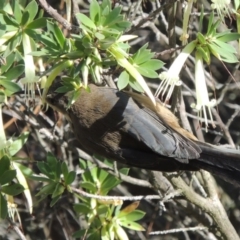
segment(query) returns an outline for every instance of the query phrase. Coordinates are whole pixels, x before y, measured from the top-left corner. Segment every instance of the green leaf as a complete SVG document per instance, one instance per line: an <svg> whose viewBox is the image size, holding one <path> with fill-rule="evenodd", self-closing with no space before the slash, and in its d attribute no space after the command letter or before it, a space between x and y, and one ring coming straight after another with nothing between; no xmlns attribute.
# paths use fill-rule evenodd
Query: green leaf
<svg viewBox="0 0 240 240"><path fill-rule="evenodd" d="M231 63L235 63L239 61L238 60L235 55L231 53L227 50L216 45L217 44L212 44L208 46L210 47L210 48L213 55L214 55L218 58L220 57L218 56L216 56L215 53L219 54L221 59L219 59L225 62ZM213 49L214 51L211 50Z"/></svg>
<svg viewBox="0 0 240 240"><path fill-rule="evenodd" d="M9 195L14 196L19 194L23 192L24 190L23 186L17 183L13 183L13 184L5 186L2 186L1 191L2 192Z"/></svg>
<svg viewBox="0 0 240 240"><path fill-rule="evenodd" d="M21 90L21 87L16 83L6 80L1 80L0 78L0 85L1 85L5 88L4 93L8 96L12 95L12 94Z"/></svg>
<svg viewBox="0 0 240 240"><path fill-rule="evenodd" d="M61 173L62 173L61 168L61 164L56 158L53 154L49 153L48 152L47 158L47 162L49 167L55 176L55 179L60 179Z"/></svg>
<svg viewBox="0 0 240 240"><path fill-rule="evenodd" d="M15 59L15 54L14 52L12 53L11 54L7 56L6 60L6 64L1 66L1 74L2 74L7 71L8 71L8 70L12 65Z"/></svg>
<svg viewBox="0 0 240 240"><path fill-rule="evenodd" d="M35 17L36 17L38 10L38 3L37 5L36 1L33 0L26 6L25 11L29 12L29 21L27 22L32 22Z"/></svg>
<svg viewBox="0 0 240 240"><path fill-rule="evenodd" d="M12 142L8 150L10 155L13 156L18 152L20 151L27 141L28 140L29 132L24 132L18 137L17 138L17 139ZM0 81L1 83L1 79Z"/></svg>
<svg viewBox="0 0 240 240"><path fill-rule="evenodd" d="M64 162L62 162L61 167L62 172L63 174L65 182L66 180L69 172L68 169L67 164Z"/></svg>
<svg viewBox="0 0 240 240"><path fill-rule="evenodd" d="M237 53L235 48L229 44L221 41L217 39L211 44L215 44L214 43L218 45L218 46L224 50L230 52L228 53L232 53L236 54Z"/></svg>
<svg viewBox="0 0 240 240"><path fill-rule="evenodd" d="M48 152L47 155L47 162L50 168L54 170L55 169L58 162L56 158L52 153Z"/></svg>
<svg viewBox="0 0 240 240"><path fill-rule="evenodd" d="M90 17L93 22L98 23L101 15L101 10L99 4L96 0L92 0L90 3Z"/></svg>
<svg viewBox="0 0 240 240"><path fill-rule="evenodd" d="M152 51L148 49L147 50L148 44L146 44L140 48L133 56L134 57L132 57L135 64L140 65L146 62L152 58L154 57L154 53L150 52Z"/></svg>
<svg viewBox="0 0 240 240"><path fill-rule="evenodd" d="M203 23L204 13L204 8L202 3L201 8L201 12L200 16L199 23L198 31L201 32L202 32Z"/></svg>
<svg viewBox="0 0 240 240"><path fill-rule="evenodd" d="M57 24L54 24L54 30L56 39L61 47L62 48L64 47L65 43L65 37L62 31L58 26Z"/></svg>
<svg viewBox="0 0 240 240"><path fill-rule="evenodd" d="M83 170L87 169L88 166L86 161L82 159L79 159L79 163L80 169L85 169ZM85 178L84 180L86 180Z"/></svg>
<svg viewBox="0 0 240 240"><path fill-rule="evenodd" d="M20 34L15 34L9 41L7 47L7 48L4 53L3 57L5 58L14 51L15 51L17 46L19 46L20 42L21 44L22 39L22 35Z"/></svg>
<svg viewBox="0 0 240 240"><path fill-rule="evenodd" d="M206 35L208 36L211 30L212 24L213 24L214 16L213 12L211 12L211 13L208 20L208 25L207 34Z"/></svg>
<svg viewBox="0 0 240 240"><path fill-rule="evenodd" d="M42 187L40 191L36 194L36 196L40 196L42 195L46 196L52 194L54 190L55 189L57 184L54 182L52 182Z"/></svg>
<svg viewBox="0 0 240 240"><path fill-rule="evenodd" d="M78 204L74 204L73 209L79 214L87 215L88 214L92 211L91 209L87 204L83 203L76 203Z"/></svg>
<svg viewBox="0 0 240 240"><path fill-rule="evenodd" d="M37 165L39 169L41 172L42 173L47 176L51 179L54 180L55 178L55 174L53 170L44 162L38 162Z"/></svg>
<svg viewBox="0 0 240 240"><path fill-rule="evenodd" d="M116 26L114 27L120 31L124 31L131 27L131 23L127 21L123 21L118 23L115 25Z"/></svg>
<svg viewBox="0 0 240 240"><path fill-rule="evenodd" d="M52 198L54 198L60 195L64 192L65 188L61 183L57 183L55 187L54 191L52 195Z"/></svg>
<svg viewBox="0 0 240 240"><path fill-rule="evenodd" d="M142 68L144 68L152 70L158 70L163 67L164 63L162 61L155 59L149 59L151 60L147 61L139 66Z"/></svg>
<svg viewBox="0 0 240 240"><path fill-rule="evenodd" d="M85 189L89 190L94 193L98 190L97 189L96 185L91 182L82 182L81 184L80 182L80 187Z"/></svg>
<svg viewBox="0 0 240 240"><path fill-rule="evenodd" d="M95 37L101 41L101 40L105 39L105 36L102 34L98 32L96 32L95 35Z"/></svg>
<svg viewBox="0 0 240 240"><path fill-rule="evenodd" d="M69 172L67 177L65 181L66 184L69 185L73 183L76 177L76 172L74 171L70 171L72 172Z"/></svg>
<svg viewBox="0 0 240 240"><path fill-rule="evenodd" d="M56 23L53 23L49 21L47 21L47 27L49 31L50 32L52 33L57 42L61 49L63 48L65 43L65 39L64 35L61 30L57 25Z"/></svg>
<svg viewBox="0 0 240 240"><path fill-rule="evenodd" d="M11 182L16 176L16 170L9 170L5 171L1 176L0 174L0 185L3 185Z"/></svg>
<svg viewBox="0 0 240 240"><path fill-rule="evenodd" d="M111 9L112 8L111 1L109 0L103 0L101 5L101 9L105 9L106 8Z"/></svg>
<svg viewBox="0 0 240 240"><path fill-rule="evenodd" d="M200 47L202 46L197 46L196 49L196 53L200 54L204 60L209 66L210 63L210 59L211 61L210 55L209 48L205 47L205 48Z"/></svg>
<svg viewBox="0 0 240 240"><path fill-rule="evenodd" d="M139 92L143 93L144 91L139 83L131 76L130 75L129 84L134 90L135 90Z"/></svg>
<svg viewBox="0 0 240 240"><path fill-rule="evenodd" d="M223 32L219 32L214 35L213 39L217 39L223 37L224 36L232 33L230 29L227 29ZM235 34L234 32L233 34Z"/></svg>
<svg viewBox="0 0 240 240"><path fill-rule="evenodd" d="M95 231L95 232L89 235L87 239L90 240L104 239L100 236L100 235L99 231ZM109 237L108 239L110 239Z"/></svg>
<svg viewBox="0 0 240 240"><path fill-rule="evenodd" d="M7 202L4 196L0 193L0 218L5 219L7 217L8 213Z"/></svg>
<svg viewBox="0 0 240 240"><path fill-rule="evenodd" d="M36 19L28 24L26 28L29 29L35 29L42 28L46 27L47 22L47 18L43 17L43 18Z"/></svg>
<svg viewBox="0 0 240 240"><path fill-rule="evenodd" d="M120 221L119 224L124 227L130 229L137 231L145 231L145 229L139 224L138 223L126 220L122 220L124 221Z"/></svg>
<svg viewBox="0 0 240 240"><path fill-rule="evenodd" d="M33 170L31 168L27 167L22 164L15 161L14 162L14 166L18 166L16 167L19 168L23 175L27 177L31 176L33 174ZM18 160L20 159L18 158L17 158Z"/></svg>
<svg viewBox="0 0 240 240"><path fill-rule="evenodd" d="M110 9L107 5L104 9L103 4L101 4L102 14L102 18L104 21L106 15L107 17L108 13L109 15Z"/></svg>
<svg viewBox="0 0 240 240"><path fill-rule="evenodd" d="M143 218L146 213L140 210L134 210L134 211L129 213L126 215L121 217L117 217L119 220L122 219L130 221L137 221Z"/></svg>
<svg viewBox="0 0 240 240"><path fill-rule="evenodd" d="M130 77L128 73L125 71L123 71L120 75L117 82L118 89L121 90L125 88L129 83L129 77Z"/></svg>
<svg viewBox="0 0 240 240"><path fill-rule="evenodd" d="M119 180L115 177L111 175L108 175L106 179L104 181L101 186L101 194L104 195L105 195L112 189L120 183L121 183L121 180Z"/></svg>
<svg viewBox="0 0 240 240"><path fill-rule="evenodd" d="M215 37L216 33L216 31L220 22L221 22L220 19L216 21L210 28L210 30L207 34L207 36Z"/></svg>
<svg viewBox="0 0 240 240"><path fill-rule="evenodd" d="M128 175L130 169L128 168L123 168L119 170L119 172L125 175Z"/></svg>
<svg viewBox="0 0 240 240"><path fill-rule="evenodd" d="M6 4L6 2L4 1L0 1L0 9L4 9L4 7Z"/></svg>
<svg viewBox="0 0 240 240"><path fill-rule="evenodd" d="M136 68L141 75L145 77L152 78L158 78L158 76L157 72L151 69L149 69L146 67L147 68L143 67L136 67Z"/></svg>
<svg viewBox="0 0 240 240"><path fill-rule="evenodd" d="M52 182L52 180L48 178L40 176L35 175L31 175L29 176L28 177L28 178L39 182Z"/></svg>
<svg viewBox="0 0 240 240"><path fill-rule="evenodd" d="M56 41L53 39L45 35L41 34L36 34L36 32L30 32L31 29L26 29L27 33L28 35L35 39L37 38L37 40L42 42L48 49L54 50L58 50L58 54L59 52L59 47Z"/></svg>
<svg viewBox="0 0 240 240"><path fill-rule="evenodd" d="M25 26L29 20L30 15L28 11L27 13L26 10L23 14L21 22L21 26Z"/></svg>
<svg viewBox="0 0 240 240"><path fill-rule="evenodd" d="M106 216L106 213L109 212L109 208L110 210L109 206L109 202L108 200L106 204L108 205L103 205L105 201L103 200L98 200L101 205L97 206L97 213L99 216L102 215Z"/></svg>
<svg viewBox="0 0 240 240"><path fill-rule="evenodd" d="M15 19L19 22L17 23L20 23L22 18L22 13L19 3L19 1L14 1L12 2L13 6L13 11Z"/></svg>
<svg viewBox="0 0 240 240"><path fill-rule="evenodd" d="M19 24L13 17L8 14L4 14L3 16L4 20L5 21L7 25L12 25L16 27L20 26L19 25Z"/></svg>
<svg viewBox="0 0 240 240"><path fill-rule="evenodd" d="M74 88L73 86L62 86L58 88L54 91L57 93L64 93L69 92L75 89Z"/></svg>
<svg viewBox="0 0 240 240"><path fill-rule="evenodd" d="M98 181L102 184L102 182L106 179L109 174L108 172L100 168L97 168L97 177Z"/></svg>
<svg viewBox="0 0 240 240"><path fill-rule="evenodd" d="M91 29L92 29L96 30L96 26L92 20L85 15L81 13L77 13L76 16L80 21L82 25L83 24Z"/></svg>
<svg viewBox="0 0 240 240"><path fill-rule="evenodd" d="M23 74L25 67L24 69L24 65L20 64L16 66L11 68L1 76L7 77L5 78L10 81L10 80L14 80L16 79ZM20 86L19 88L21 89Z"/></svg>
<svg viewBox="0 0 240 240"><path fill-rule="evenodd" d="M57 195L59 196L54 197L51 202L50 205L50 207L53 207L61 197L61 195Z"/></svg>
<svg viewBox="0 0 240 240"><path fill-rule="evenodd" d="M130 213L134 212L139 205L139 201L134 201L136 202L133 202L127 206L119 212L117 211L115 214L115 216L119 219L123 218L127 218L127 217ZM118 210L117 207L116 210Z"/></svg>
<svg viewBox="0 0 240 240"><path fill-rule="evenodd" d="M116 23L116 21L121 11L121 8L119 7L117 7L113 9L108 15L105 20L103 24L103 26L110 26Z"/></svg>
<svg viewBox="0 0 240 240"><path fill-rule="evenodd" d="M29 54L30 55L31 53L32 56L39 57L50 57L51 53L50 55L46 49L42 49L42 51L34 51ZM51 56L54 58L54 55Z"/></svg>
<svg viewBox="0 0 240 240"><path fill-rule="evenodd" d="M9 160L8 156L4 155L0 160L0 176L2 176L4 172L10 169L10 158Z"/></svg>

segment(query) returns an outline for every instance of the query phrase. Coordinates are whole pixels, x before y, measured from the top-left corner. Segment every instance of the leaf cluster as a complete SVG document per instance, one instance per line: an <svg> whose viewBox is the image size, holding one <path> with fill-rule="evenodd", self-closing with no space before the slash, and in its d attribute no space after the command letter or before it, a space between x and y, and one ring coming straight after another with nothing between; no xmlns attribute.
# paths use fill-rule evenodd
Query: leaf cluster
<svg viewBox="0 0 240 240"><path fill-rule="evenodd" d="M136 221L141 219L146 214L141 211L136 209L138 206L138 202L136 202L122 209L121 209L123 202L120 200L107 200L103 199L87 198L80 197L81 201L80 203L74 205L74 208L77 213L84 216L89 225L88 229L82 229L78 231L74 234L74 237L80 237L87 236L87 239L116 239L114 238L123 239L128 239L127 235L122 227L128 228L133 230L140 231L145 230ZM101 196L106 196L109 192L111 190L119 184L121 183L121 180L111 175L103 169L100 169L88 162L80 160L80 164L81 168L84 172L81 176L82 176L82 182L80 183L80 187L89 193L95 194ZM126 175L128 174L129 169L125 168L121 168L119 172ZM109 161L105 161L105 164L112 165Z"/></svg>

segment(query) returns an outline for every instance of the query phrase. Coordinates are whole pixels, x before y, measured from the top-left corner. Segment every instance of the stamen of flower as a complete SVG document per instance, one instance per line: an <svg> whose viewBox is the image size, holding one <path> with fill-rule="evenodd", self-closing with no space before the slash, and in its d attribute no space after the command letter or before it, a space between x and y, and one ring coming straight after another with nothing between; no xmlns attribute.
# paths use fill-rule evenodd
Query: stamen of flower
<svg viewBox="0 0 240 240"><path fill-rule="evenodd" d="M212 4L211 5L212 9L216 9L217 12L220 18L223 19L226 14L229 18L230 16L230 11L231 13L230 6L231 1L229 0L212 0Z"/></svg>
<svg viewBox="0 0 240 240"><path fill-rule="evenodd" d="M162 81L159 86L155 94L156 98L157 97L161 94L163 97L169 88L165 101L166 103L170 98L175 86L179 86L182 82L179 79L179 74L186 60L194 49L196 45L196 41L193 41L188 44L185 47L179 55L174 61L170 67L168 71L162 72L159 76L159 77Z"/></svg>

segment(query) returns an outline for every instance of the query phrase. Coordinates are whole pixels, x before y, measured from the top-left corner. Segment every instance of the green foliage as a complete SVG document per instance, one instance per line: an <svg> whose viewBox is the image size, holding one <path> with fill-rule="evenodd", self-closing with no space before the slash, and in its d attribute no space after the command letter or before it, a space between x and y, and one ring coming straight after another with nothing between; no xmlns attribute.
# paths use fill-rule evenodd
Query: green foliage
<svg viewBox="0 0 240 240"><path fill-rule="evenodd" d="M220 60L226 62L230 63L234 63L238 62L238 60L236 56L236 51L235 49L232 45L225 43L236 40L240 38L240 34L236 33L232 33L229 29L224 32L217 33L217 29L220 23L220 19L214 22L214 14L212 13L209 18L207 32L204 36L202 33L198 32L197 35L197 45L196 49L198 52L207 63L210 64L211 56L212 55L213 55ZM203 17L201 17L201 22L203 19Z"/></svg>
<svg viewBox="0 0 240 240"><path fill-rule="evenodd" d="M125 208L121 210L122 202L121 200L110 200L103 199L85 198L81 197L81 202L74 205L74 208L77 213L85 216L86 220L89 224L89 228L84 230L80 230L74 234L74 237L80 237L87 235L87 239L99 238L106 239L113 239L117 238L122 239L128 239L126 232L121 228L124 227L134 230L139 231L145 230L136 221L140 220L144 216L144 212L136 209L139 203L134 203ZM121 181L104 170L96 167L90 163L80 160L80 168L85 171L82 175L82 181L80 185L86 192L99 195L100 196L106 196L109 192L111 190L119 184L121 183ZM127 175L129 169L124 168L119 170L120 173Z"/></svg>
<svg viewBox="0 0 240 240"><path fill-rule="evenodd" d="M26 44L23 40L25 34L30 37L31 48L36 50L37 46L36 39L35 37L43 31L39 29L46 27L46 18L37 17L38 10L38 6L35 0L30 1L26 6L20 4L19 1L13 1L11 5L8 1L3 1L3 7L1 8L0 15L1 26L0 29L0 58L4 59L4 63L0 67L0 74L1 72L0 80L1 90L0 88L1 95L5 96L0 103L6 102L6 97L11 95L16 92L22 90L19 86L15 81L26 71L27 67L32 67L24 65L24 52L28 46Z"/></svg>
<svg viewBox="0 0 240 240"><path fill-rule="evenodd" d="M50 153L48 153L47 157L46 162L38 162L38 164L37 165L41 173L40 175L33 175L29 176L29 178L34 180L41 181L46 183L37 194L36 196L40 196L40 201L44 199L49 195L51 195L52 199L51 203L49 204L52 206L60 199L65 190L70 191L71 191L69 185L71 185L75 179L76 175L76 171L69 171L69 170L65 162L60 162Z"/></svg>
<svg viewBox="0 0 240 240"><path fill-rule="evenodd" d="M142 76L150 78L158 78L158 74L156 71L163 67L164 63L162 61L155 59L151 59L154 57L154 53L153 53L148 49L147 48L148 44L146 44L140 48L130 59L131 64L133 65ZM134 79L127 71L123 71L120 75L118 81L118 87L120 90L124 88L129 84L132 88L140 92L143 92L141 85L137 83Z"/></svg>
<svg viewBox="0 0 240 240"><path fill-rule="evenodd" d="M20 194L24 189L22 185L18 183L14 183L13 181L16 176L16 170L12 170L10 164L10 160L7 156L3 156L0 160L0 218L6 218L8 214L7 200L6 199L7 195L15 196L16 195Z"/></svg>

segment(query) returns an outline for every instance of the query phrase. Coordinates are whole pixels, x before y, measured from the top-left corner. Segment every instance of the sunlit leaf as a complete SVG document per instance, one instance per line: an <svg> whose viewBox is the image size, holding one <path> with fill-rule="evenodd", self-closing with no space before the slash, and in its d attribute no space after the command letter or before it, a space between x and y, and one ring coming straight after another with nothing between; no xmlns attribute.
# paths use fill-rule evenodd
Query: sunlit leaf
<svg viewBox="0 0 240 240"><path fill-rule="evenodd" d="M121 90L125 88L129 83L129 74L125 71L123 71L120 75L117 82L118 89Z"/></svg>
<svg viewBox="0 0 240 240"><path fill-rule="evenodd" d="M96 30L96 26L92 20L85 15L81 13L77 13L76 16L80 21L82 25L83 24L91 29L92 29Z"/></svg>
<svg viewBox="0 0 240 240"><path fill-rule="evenodd" d="M46 27L47 19L48 18L42 17L44 18L40 18L36 19L28 24L27 27L27 29L35 29L42 28Z"/></svg>
<svg viewBox="0 0 240 240"><path fill-rule="evenodd" d="M11 156L14 156L17 152L21 150L24 145L27 141L28 140L29 132L23 132L19 137L12 142L8 150ZM1 79L0 82L1 84Z"/></svg>
<svg viewBox="0 0 240 240"><path fill-rule="evenodd" d="M29 22L32 22L35 17L36 17L38 10L38 5L35 0L33 0L26 6L25 11L29 12Z"/></svg>

